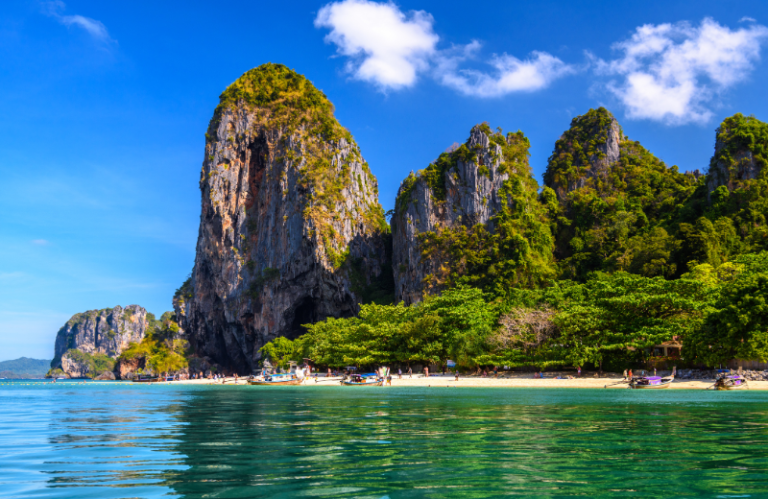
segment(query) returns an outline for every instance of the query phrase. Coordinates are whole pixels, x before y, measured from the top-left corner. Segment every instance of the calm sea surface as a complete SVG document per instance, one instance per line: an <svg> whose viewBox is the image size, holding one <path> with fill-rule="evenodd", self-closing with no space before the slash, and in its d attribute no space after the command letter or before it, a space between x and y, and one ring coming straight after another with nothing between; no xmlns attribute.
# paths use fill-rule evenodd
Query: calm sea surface
<svg viewBox="0 0 768 499"><path fill-rule="evenodd" d="M141 386L118 383L62 383L0 382L0 480L0 497L91 498L177 497L200 498L302 497L338 498L547 497L737 498L768 497L768 392L646 391L610 390L330 387L199 387Z"/></svg>

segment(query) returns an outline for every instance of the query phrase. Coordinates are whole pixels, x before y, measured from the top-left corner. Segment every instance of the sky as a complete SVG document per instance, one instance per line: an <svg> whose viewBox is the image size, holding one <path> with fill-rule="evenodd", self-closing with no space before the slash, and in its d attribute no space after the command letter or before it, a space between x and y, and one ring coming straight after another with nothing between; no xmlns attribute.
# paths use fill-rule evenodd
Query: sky
<svg viewBox="0 0 768 499"><path fill-rule="evenodd" d="M530 164L539 183L555 143L574 117L600 105L614 113L625 134L680 171L707 170L719 122L738 112L768 120L768 105L763 88L768 75L768 2L666 1L618 2L567 1L505 2L476 0L470 4L427 0L390 3L361 0L269 2L237 1L65 1L5 0L0 11L0 361L19 357L52 358L56 332L75 312L137 303L157 315L171 308L172 295L192 270L200 213L199 171L203 158L204 134L220 93L245 71L267 62L282 63L309 78L334 103L338 120L352 132L378 181L382 207L392 209L399 184L411 172L424 168L452 143L466 141L472 126L485 121L506 131L522 130L531 141Z"/></svg>

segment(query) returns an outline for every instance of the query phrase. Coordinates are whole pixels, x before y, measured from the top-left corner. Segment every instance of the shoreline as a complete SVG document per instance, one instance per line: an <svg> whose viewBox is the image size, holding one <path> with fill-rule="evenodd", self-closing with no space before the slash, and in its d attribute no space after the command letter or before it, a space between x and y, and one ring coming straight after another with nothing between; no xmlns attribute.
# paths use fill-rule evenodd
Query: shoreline
<svg viewBox="0 0 768 499"><path fill-rule="evenodd" d="M534 378L527 374L507 376L498 378L474 376L461 376L457 382L453 375L430 375L428 378L421 374L409 378L405 374L401 380L395 375L392 380L392 387L467 387L476 388L480 387L509 388L603 388L610 384L622 382L622 376L592 377L586 376L574 379ZM233 377L217 381L205 379L201 380L187 380L151 383L151 385L211 385L224 386L247 385L245 378L240 378L236 384ZM675 380L667 389L705 389L710 387L714 384L714 380ZM317 382L312 378L306 378L302 384L292 386L338 386L342 378L338 377L327 378L323 376L317 378ZM748 390L768 390L768 381L748 381ZM606 389L627 389L627 384L617 384ZM385 384L379 388L391 388Z"/></svg>
<svg viewBox="0 0 768 499"><path fill-rule="evenodd" d="M409 378L406 374L400 379L394 374L391 387L385 384L379 388L408 387L462 388L542 388L603 389L627 389L627 384L622 382L621 375L610 375L603 377L586 376L572 379L534 378L528 373L511 375L507 374L498 378L475 376L461 376L457 382L453 375L431 375L427 378L422 373ZM202 379L139 383L117 380L88 380L84 379L60 380L56 384L67 384L131 386L137 387L162 385L167 386L183 385L188 386L248 386L246 378L240 376L236 383L233 376L220 380ZM715 380L683 380L677 379L671 383L667 389L679 389L700 390L712 387ZM314 377L305 378L303 384L291 386L338 386L342 378L321 376L315 381ZM0 381L0 386L30 384L54 384L49 381L41 383L42 379L11 379ZM748 381L748 390L768 391L768 381Z"/></svg>

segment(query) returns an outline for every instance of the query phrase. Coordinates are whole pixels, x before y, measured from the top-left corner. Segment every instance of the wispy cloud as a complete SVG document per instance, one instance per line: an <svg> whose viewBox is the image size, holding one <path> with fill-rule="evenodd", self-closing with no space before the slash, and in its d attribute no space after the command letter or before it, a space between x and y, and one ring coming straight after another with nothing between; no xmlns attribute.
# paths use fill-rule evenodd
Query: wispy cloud
<svg viewBox="0 0 768 499"><path fill-rule="evenodd" d="M534 51L527 59L522 60L508 54L494 55L488 63L495 71L491 73L459 68L459 64L468 59L474 59L482 44L474 40L472 43L453 51L459 55L446 54L439 58L436 74L441 83L466 95L481 97L496 97L515 92L529 92L546 88L552 81L575 71L574 67L545 52Z"/></svg>
<svg viewBox="0 0 768 499"><path fill-rule="evenodd" d="M356 78L374 83L384 88L398 88L413 85L417 78L417 73L428 68L428 60L435 52L435 46L440 38L432 30L433 17L424 11L415 11L406 15L393 3L383 4L365 0L346 0L324 6L319 12L314 25L319 28L328 28L332 31L326 36L326 41L336 44L339 53L350 58L347 68Z"/></svg>
<svg viewBox="0 0 768 499"><path fill-rule="evenodd" d="M544 88L556 79L573 72L573 68L550 54L543 52L533 52L525 61L508 54L495 55L486 63L494 69L488 72L460 68L466 60L477 58L481 45L477 40L467 45L438 51L439 36L433 30L434 17L424 11L403 12L393 3L381 3L368 0L342 0L322 7L315 20L315 27L331 29L325 40L336 45L339 54L348 57L347 70L355 78L373 83L383 89L398 89L415 85L420 74L429 74L439 82L464 94L479 97L496 97L515 92L528 92Z"/></svg>
<svg viewBox="0 0 768 499"><path fill-rule="evenodd" d="M41 8L43 13L57 20L59 23L68 27L76 27L84 30L95 40L101 43L107 44L114 43L105 25L100 21L80 15L64 15L63 12L66 8L65 2L59 0L41 1Z"/></svg>
<svg viewBox="0 0 768 499"><path fill-rule="evenodd" d="M48 240L44 239L35 239L31 241L32 244L40 246L45 246L50 244Z"/></svg>
<svg viewBox="0 0 768 499"><path fill-rule="evenodd" d="M758 25L732 30L707 17L698 27L685 22L673 24L645 25L638 27L630 39L615 44L613 48L623 53L622 57L610 61L596 60L596 70L600 74L618 77L609 81L606 88L625 105L629 118L661 121L670 124L705 123L712 117L711 104L719 93L743 81L753 68L754 62L760 59L761 45L768 36L768 28Z"/></svg>
<svg viewBox="0 0 768 499"><path fill-rule="evenodd" d="M744 16L738 21L741 22L756 22L756 19L753 18L748 16Z"/></svg>

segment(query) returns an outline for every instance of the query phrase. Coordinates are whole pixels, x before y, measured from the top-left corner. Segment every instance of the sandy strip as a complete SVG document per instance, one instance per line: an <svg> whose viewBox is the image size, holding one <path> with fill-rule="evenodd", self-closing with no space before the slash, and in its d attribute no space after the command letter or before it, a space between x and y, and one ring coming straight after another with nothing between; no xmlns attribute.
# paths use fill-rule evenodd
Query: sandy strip
<svg viewBox="0 0 768 499"><path fill-rule="evenodd" d="M490 377L486 378L472 376L460 377L459 381L455 381L454 376L433 375L428 378L420 374L409 378L405 374L401 380L395 375L392 380L392 387L404 386L439 387L498 387L521 388L603 388L614 383L622 382L622 377L606 377L598 378L587 376L575 379L556 379L552 378L536 379L530 374L515 374L497 378ZM243 385L247 384L244 378L239 378L237 383L231 378L226 378L222 384L222 380L189 380L169 382L151 383L153 385L214 385L222 386ZM713 386L713 381L707 380L675 380L668 389L705 389ZM316 383L314 378L306 379L302 386L338 386L340 378L327 378L321 375ZM768 390L768 381L749 381L748 385L750 390ZM607 388L614 389L626 389L627 385L623 383ZM139 382L134 385L145 385Z"/></svg>

